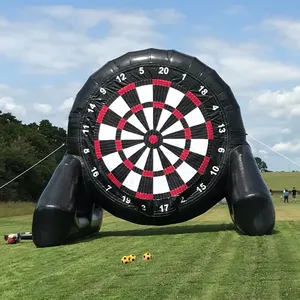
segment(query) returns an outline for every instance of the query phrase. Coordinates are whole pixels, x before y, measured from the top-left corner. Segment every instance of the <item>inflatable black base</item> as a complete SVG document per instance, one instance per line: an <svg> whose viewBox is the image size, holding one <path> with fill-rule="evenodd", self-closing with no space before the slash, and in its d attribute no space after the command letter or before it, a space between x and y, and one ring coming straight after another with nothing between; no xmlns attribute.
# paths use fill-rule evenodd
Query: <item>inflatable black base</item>
<svg viewBox="0 0 300 300"><path fill-rule="evenodd" d="M230 215L236 227L241 233L249 235L271 234L275 223L275 212L272 199L259 171L247 141L239 106L230 88L219 76L216 72L194 57L172 50L147 49L141 51L131 52L109 62L91 76L77 95L69 116L67 147L67 151L37 203L33 218L32 234L35 245L41 247L61 245L73 239L83 237L99 231L102 223L102 208L115 216L137 224L152 225L164 225L186 221L204 213L225 197L228 203Z"/></svg>

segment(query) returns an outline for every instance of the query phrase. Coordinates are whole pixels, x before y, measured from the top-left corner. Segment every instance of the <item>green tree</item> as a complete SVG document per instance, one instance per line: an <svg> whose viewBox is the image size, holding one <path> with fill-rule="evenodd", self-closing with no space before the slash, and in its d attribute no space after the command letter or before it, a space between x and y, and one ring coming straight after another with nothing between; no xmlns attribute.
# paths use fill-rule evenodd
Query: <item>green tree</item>
<svg viewBox="0 0 300 300"><path fill-rule="evenodd" d="M0 186L1 186L17 176L35 164L60 146L66 140L66 131L62 128L57 127L52 125L50 121L46 120L42 120L39 124L34 123L28 124L24 124L10 113L2 113L0 110ZM54 170L64 154L64 150L62 149L54 155L48 158L25 174L20 177L2 189L0 191L0 201L36 201L48 182Z"/></svg>
<svg viewBox="0 0 300 300"><path fill-rule="evenodd" d="M265 162L259 157L255 157L255 160L260 171L263 172L267 172L268 170L268 168L266 162Z"/></svg>

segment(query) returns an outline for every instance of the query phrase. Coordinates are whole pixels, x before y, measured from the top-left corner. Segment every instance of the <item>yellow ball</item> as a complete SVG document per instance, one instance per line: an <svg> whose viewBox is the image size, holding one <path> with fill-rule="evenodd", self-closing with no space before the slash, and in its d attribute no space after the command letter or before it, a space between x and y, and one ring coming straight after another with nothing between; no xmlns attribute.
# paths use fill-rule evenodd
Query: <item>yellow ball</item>
<svg viewBox="0 0 300 300"><path fill-rule="evenodd" d="M152 259L152 255L148 252L143 255L143 259L147 261L147 260L151 260Z"/></svg>
<svg viewBox="0 0 300 300"><path fill-rule="evenodd" d="M130 256L128 257L130 262L132 262L136 261L136 255L130 254L132 255L128 255Z"/></svg>
<svg viewBox="0 0 300 300"><path fill-rule="evenodd" d="M130 261L128 256L123 256L121 260L122 264L128 264Z"/></svg>

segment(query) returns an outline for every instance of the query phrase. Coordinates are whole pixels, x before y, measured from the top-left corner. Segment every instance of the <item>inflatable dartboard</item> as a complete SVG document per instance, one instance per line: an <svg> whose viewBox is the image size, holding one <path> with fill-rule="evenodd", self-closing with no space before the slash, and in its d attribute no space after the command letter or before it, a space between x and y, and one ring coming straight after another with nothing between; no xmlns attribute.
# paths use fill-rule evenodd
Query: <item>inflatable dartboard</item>
<svg viewBox="0 0 300 300"><path fill-rule="evenodd" d="M67 152L63 161L58 167L40 201L39 208L41 212L48 201L61 205L61 196L51 196L51 201L45 195L60 182L61 188L54 193L71 186L66 202L73 205L64 205L62 211L71 211L81 215L87 215L89 205L103 208L116 216L135 223L161 225L185 221L203 213L226 197L233 220L241 231L255 234L268 231L273 226L274 208L267 189L261 177L248 144L239 106L229 86L220 78L216 72L197 59L179 52L154 49L131 52L109 62L92 75L77 95L69 116Z"/></svg>
<svg viewBox="0 0 300 300"><path fill-rule="evenodd" d="M225 91L221 87L212 85L213 75L198 61L177 52L147 50L128 54L106 65L92 76L88 85L83 88L83 96L80 92L75 101L70 118L70 124L74 125L72 121L73 115L80 111L80 116L77 120L77 129L76 152L82 159L86 175L97 191L95 200L110 211L112 206L118 207L123 213L122 217L127 219L130 211L137 212L136 217L141 214L151 217L158 216L165 217L177 213L185 207L194 210L193 205L199 206L199 201L210 201L210 191L215 188L224 172L229 151L229 134L227 120L223 105Z"/></svg>

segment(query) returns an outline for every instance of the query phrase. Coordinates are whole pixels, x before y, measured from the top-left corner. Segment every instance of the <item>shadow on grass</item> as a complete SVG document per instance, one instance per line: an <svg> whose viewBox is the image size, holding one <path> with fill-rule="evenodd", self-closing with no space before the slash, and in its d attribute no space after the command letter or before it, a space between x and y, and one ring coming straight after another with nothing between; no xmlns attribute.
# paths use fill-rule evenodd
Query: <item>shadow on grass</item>
<svg viewBox="0 0 300 300"><path fill-rule="evenodd" d="M105 231L101 232L88 236L68 242L69 245L74 244L87 242L98 239L108 237L113 237L148 236L170 235L183 234L203 233L229 231L234 231L240 235L245 235L238 231L234 224L230 223L228 224L203 224L180 226L154 227L142 229L123 230L113 231ZM274 229L272 233L267 235L273 235L279 233L279 231Z"/></svg>
<svg viewBox="0 0 300 300"><path fill-rule="evenodd" d="M67 244L72 244L84 242L88 242L96 239L108 237L115 237L138 236L149 236L170 235L183 234L204 233L211 232L232 231L236 230L234 224L198 224L196 225L175 226L159 227L153 227L142 229L123 230L113 231L105 231L94 234L69 243Z"/></svg>
<svg viewBox="0 0 300 300"><path fill-rule="evenodd" d="M183 234L194 233L198 233L227 231L231 231L235 228L233 224L198 224L196 225L175 226L161 227L154 227L142 229L127 230L115 231L107 231L101 232L98 234L102 237L123 236L143 236L164 235Z"/></svg>

